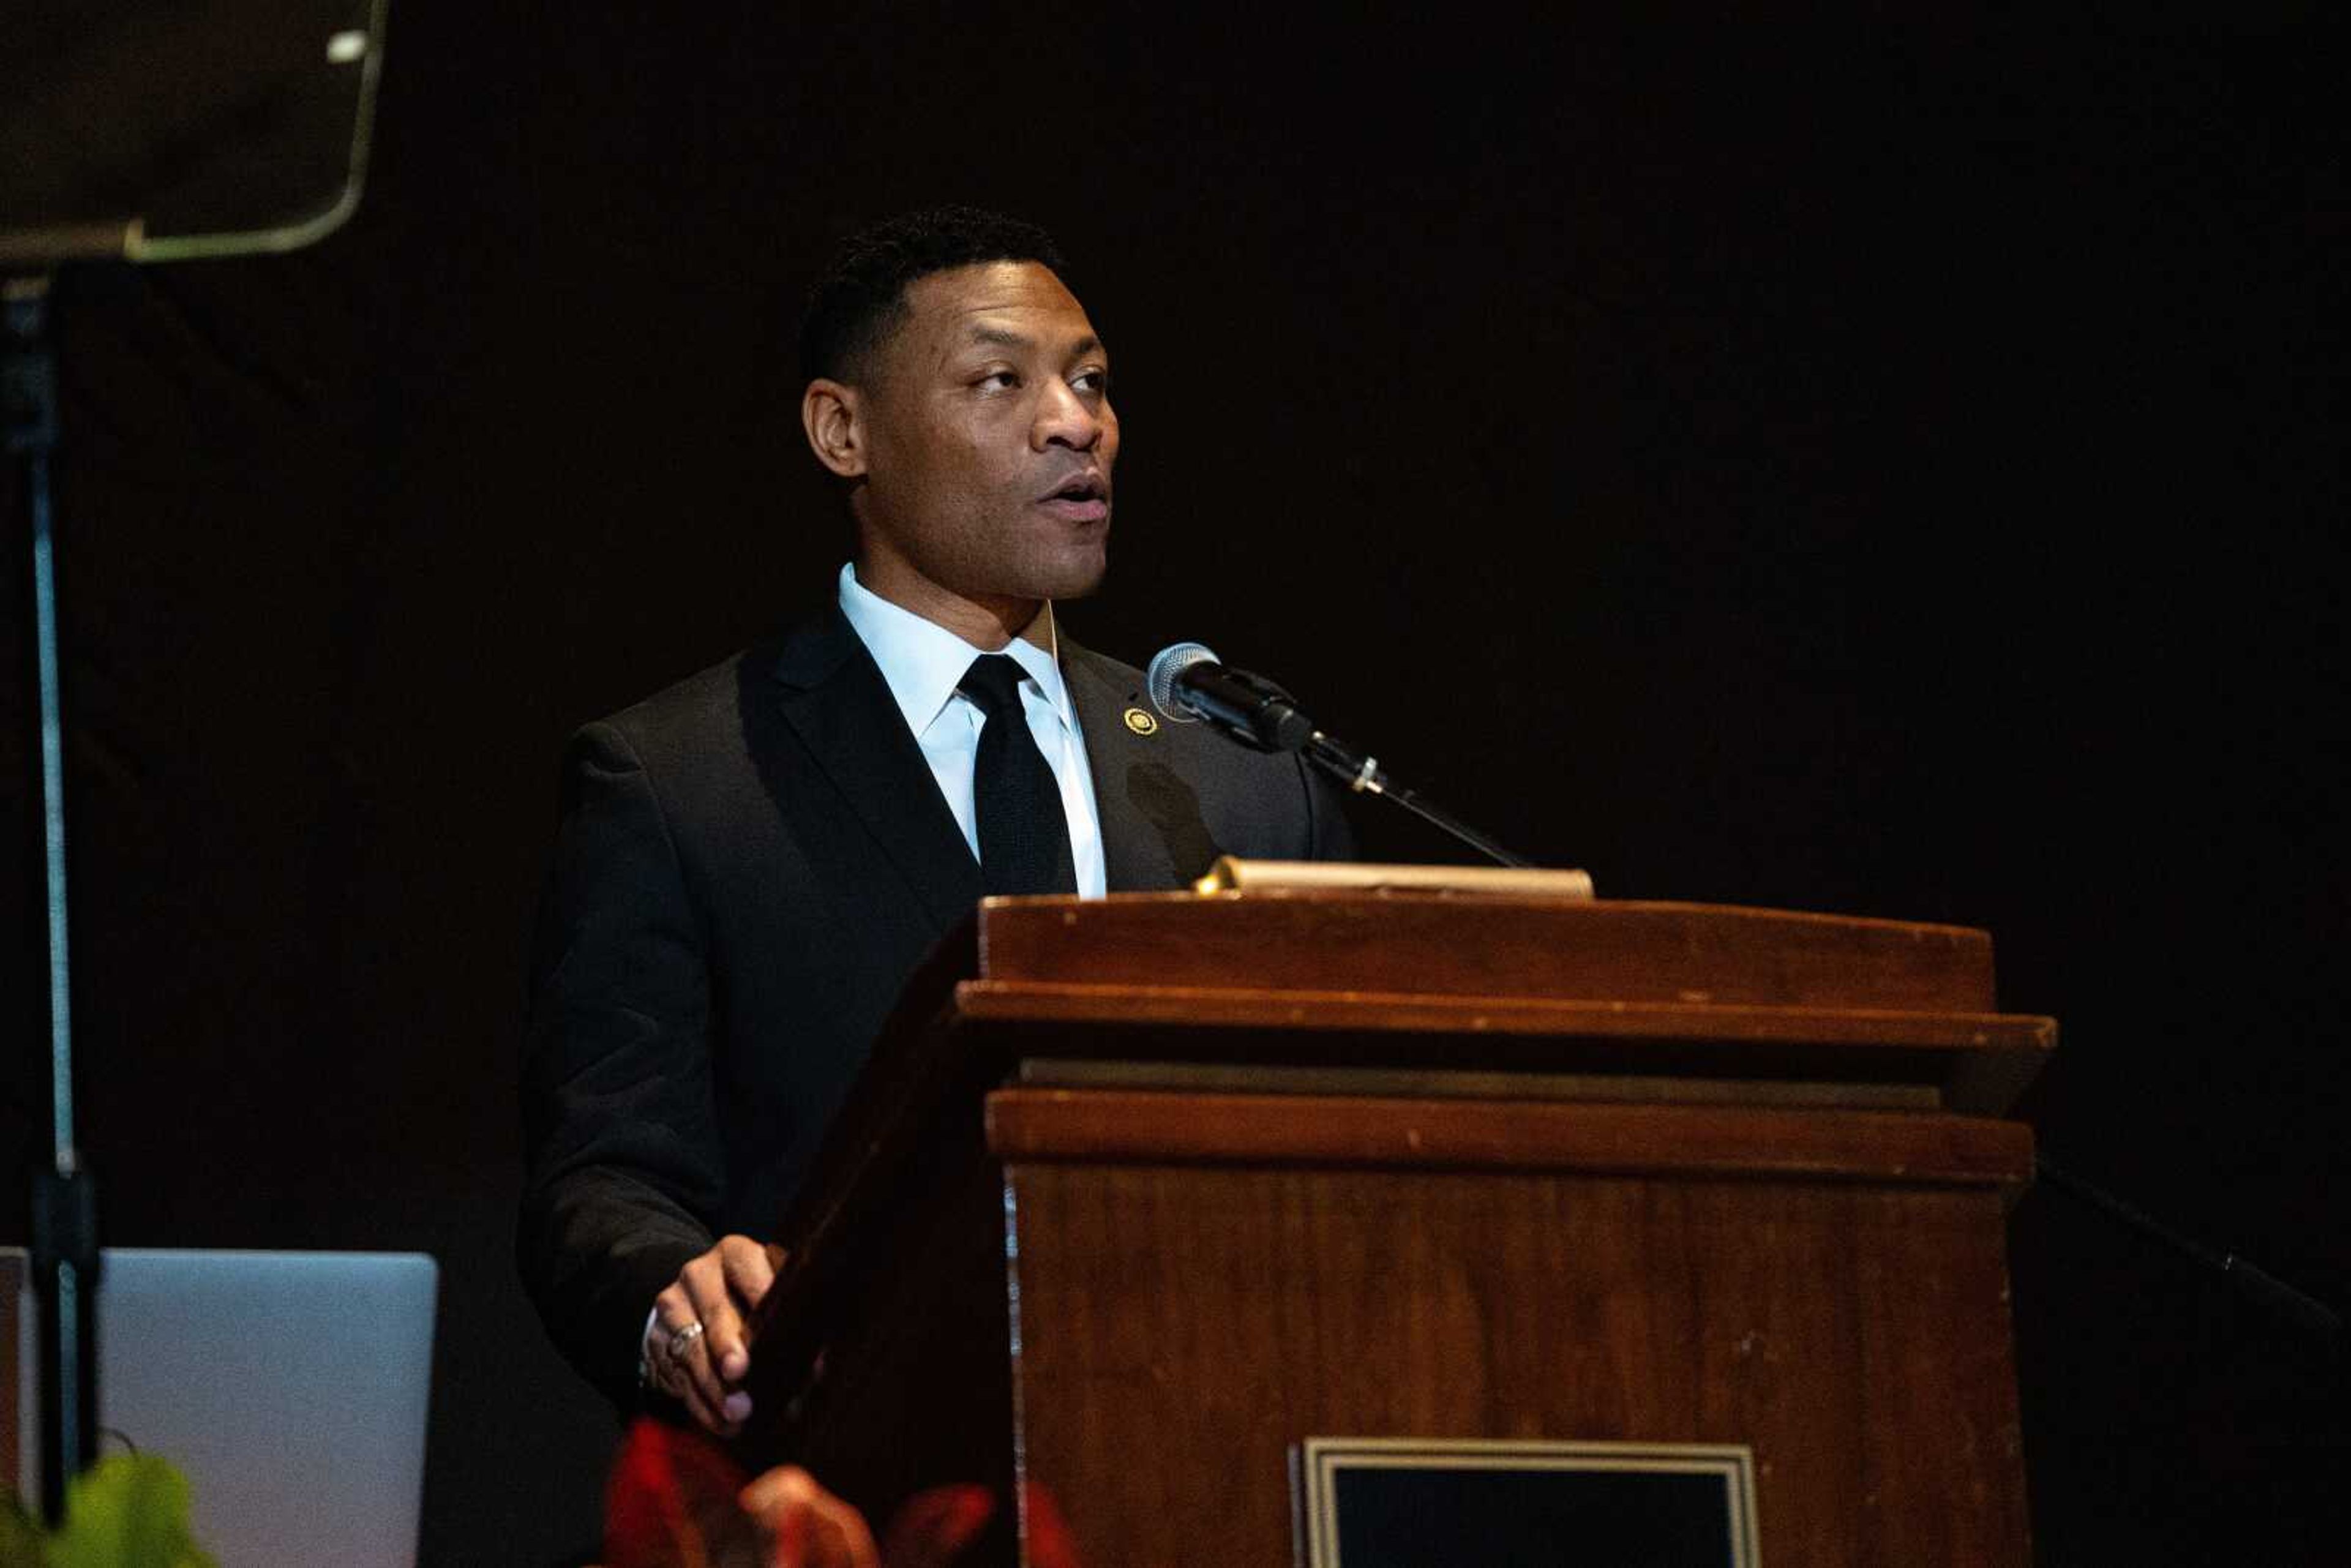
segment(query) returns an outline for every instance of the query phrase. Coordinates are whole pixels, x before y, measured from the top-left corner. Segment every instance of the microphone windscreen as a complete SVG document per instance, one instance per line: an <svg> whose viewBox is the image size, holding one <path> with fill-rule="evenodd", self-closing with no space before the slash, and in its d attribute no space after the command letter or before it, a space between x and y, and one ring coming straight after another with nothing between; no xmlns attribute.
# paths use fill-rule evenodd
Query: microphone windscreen
<svg viewBox="0 0 2351 1568"><path fill-rule="evenodd" d="M1171 723L1191 723L1197 717L1176 695L1176 681L1183 671L1201 663L1219 663L1214 652L1199 643L1185 642L1165 647L1151 660L1145 674L1147 694L1155 707Z"/></svg>

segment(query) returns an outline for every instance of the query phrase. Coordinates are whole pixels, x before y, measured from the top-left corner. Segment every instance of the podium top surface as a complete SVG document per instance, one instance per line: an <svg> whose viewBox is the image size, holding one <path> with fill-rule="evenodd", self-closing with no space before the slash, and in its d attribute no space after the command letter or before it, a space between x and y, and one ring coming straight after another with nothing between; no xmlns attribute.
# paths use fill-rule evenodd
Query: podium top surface
<svg viewBox="0 0 2351 1568"><path fill-rule="evenodd" d="M987 899L978 910L977 978L990 982L1350 992L1396 995L1993 1013L1997 1009L1991 938L1976 928L1700 904L1400 894L1246 893L1131 894L1088 901L1065 898Z"/></svg>
<svg viewBox="0 0 2351 1568"><path fill-rule="evenodd" d="M2015 1101L2055 1044L2053 1019L1997 1011L1991 939L1980 929L1839 915L1676 903L1286 892L984 900L947 1009L959 1027L1018 1030L1023 1057L1332 1062L1368 1068L1499 1068L1922 1085L1950 1107L1996 1114Z"/></svg>

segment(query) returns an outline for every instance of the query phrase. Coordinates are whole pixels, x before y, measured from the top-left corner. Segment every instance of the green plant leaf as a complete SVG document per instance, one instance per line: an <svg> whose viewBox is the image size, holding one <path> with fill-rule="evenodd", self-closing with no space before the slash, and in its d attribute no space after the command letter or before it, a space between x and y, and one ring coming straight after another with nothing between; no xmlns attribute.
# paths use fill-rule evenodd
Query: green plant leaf
<svg viewBox="0 0 2351 1568"><path fill-rule="evenodd" d="M40 1530L12 1495L0 1500L0 1568L45 1568L45 1552Z"/></svg>
<svg viewBox="0 0 2351 1568"><path fill-rule="evenodd" d="M215 1568L213 1559L195 1545L188 1528L190 1490L184 1477L166 1460L152 1455L113 1455L104 1458L68 1487L65 1524L49 1541L47 1568Z"/></svg>

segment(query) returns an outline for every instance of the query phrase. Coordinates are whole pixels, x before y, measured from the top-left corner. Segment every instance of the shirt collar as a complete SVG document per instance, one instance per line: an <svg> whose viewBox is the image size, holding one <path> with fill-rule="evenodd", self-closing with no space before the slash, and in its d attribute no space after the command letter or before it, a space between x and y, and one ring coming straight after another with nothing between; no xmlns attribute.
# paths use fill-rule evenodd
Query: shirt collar
<svg viewBox="0 0 2351 1568"><path fill-rule="evenodd" d="M852 562L839 572L839 602L842 612L872 654L913 733L921 737L944 710L973 660L991 651L968 643L946 629L875 594L857 581ZM1038 685L1064 726L1074 729L1065 686L1058 664L1058 632L1050 601L1046 602L1032 623L1003 649Z"/></svg>

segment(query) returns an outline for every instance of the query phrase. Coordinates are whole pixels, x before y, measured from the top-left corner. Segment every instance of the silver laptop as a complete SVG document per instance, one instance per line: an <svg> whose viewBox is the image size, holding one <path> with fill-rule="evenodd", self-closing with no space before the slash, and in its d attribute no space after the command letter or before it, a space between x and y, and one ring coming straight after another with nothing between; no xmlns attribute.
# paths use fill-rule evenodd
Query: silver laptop
<svg viewBox="0 0 2351 1568"><path fill-rule="evenodd" d="M406 1568L415 1561L437 1281L434 1260L421 1254L169 1250L107 1249L99 1298L100 1450L162 1454L190 1478L193 1537L224 1567ZM0 1403L0 1464L13 1456L22 1497L38 1495L37 1311L23 1251L0 1249L0 1370L17 1374Z"/></svg>

